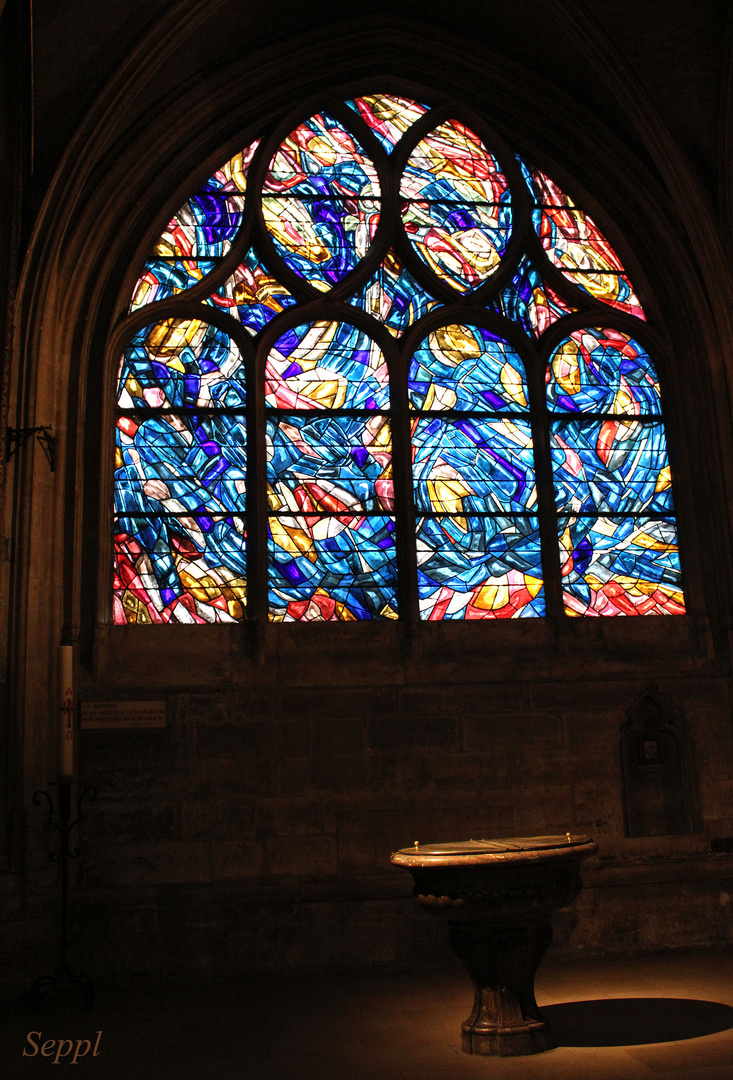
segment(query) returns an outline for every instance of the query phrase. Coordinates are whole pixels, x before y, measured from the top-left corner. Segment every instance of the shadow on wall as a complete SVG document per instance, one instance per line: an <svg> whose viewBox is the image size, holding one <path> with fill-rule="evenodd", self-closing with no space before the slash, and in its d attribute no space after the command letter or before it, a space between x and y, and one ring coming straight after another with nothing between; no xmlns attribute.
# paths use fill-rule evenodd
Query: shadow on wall
<svg viewBox="0 0 733 1080"><path fill-rule="evenodd" d="M676 1041L710 1035L733 1028L733 1007L718 1002L676 998L606 998L602 999L562 1003L541 1008L542 1015L551 1025L558 1046L587 1047L622 1046Z"/></svg>

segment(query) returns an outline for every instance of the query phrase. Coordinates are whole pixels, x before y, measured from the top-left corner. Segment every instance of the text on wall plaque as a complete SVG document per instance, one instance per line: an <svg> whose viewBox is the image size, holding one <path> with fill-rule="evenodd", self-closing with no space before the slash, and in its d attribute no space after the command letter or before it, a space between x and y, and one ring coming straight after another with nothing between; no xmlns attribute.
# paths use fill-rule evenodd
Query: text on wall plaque
<svg viewBox="0 0 733 1080"><path fill-rule="evenodd" d="M143 728L165 728L166 720L165 701L92 701L81 703L81 728L86 729L120 729Z"/></svg>

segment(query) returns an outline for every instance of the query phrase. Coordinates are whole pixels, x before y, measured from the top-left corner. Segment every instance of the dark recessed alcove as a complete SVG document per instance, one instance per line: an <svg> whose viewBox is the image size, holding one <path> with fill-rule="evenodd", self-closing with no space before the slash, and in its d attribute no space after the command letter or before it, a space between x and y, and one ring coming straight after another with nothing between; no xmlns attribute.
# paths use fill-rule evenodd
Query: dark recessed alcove
<svg viewBox="0 0 733 1080"><path fill-rule="evenodd" d="M689 834L702 831L693 743L684 723L672 703L661 695L655 683L649 688L627 713L628 718L623 726L620 746L626 831L628 837Z"/></svg>

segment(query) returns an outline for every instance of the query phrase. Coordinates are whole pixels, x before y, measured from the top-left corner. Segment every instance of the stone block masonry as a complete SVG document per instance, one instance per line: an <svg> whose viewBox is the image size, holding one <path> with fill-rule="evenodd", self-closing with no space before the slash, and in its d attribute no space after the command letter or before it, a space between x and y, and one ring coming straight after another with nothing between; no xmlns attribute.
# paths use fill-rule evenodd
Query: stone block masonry
<svg viewBox="0 0 733 1080"><path fill-rule="evenodd" d="M650 678L628 668L620 678L616 653L608 670L590 654L581 679L559 683L510 649L479 664L475 628L457 628L465 644L463 669L455 640L440 660L430 627L422 659L402 652L398 637L381 642L385 655L373 668L344 648L330 648L338 627L300 635L300 658L292 667L294 632L273 653L271 635L262 667L213 668L217 686L175 684L187 671L162 657L156 674L102 663L106 693L143 699L164 685L168 726L156 731L82 732L82 782L99 792L84 824L83 852L73 890L73 916L79 923L78 945L93 969L118 971L139 978L210 971L361 970L439 963L446 946L409 904L410 882L389 863L390 852L408 843L572 831L592 834L601 847L596 864L586 868L587 888L576 908L557 916L555 949L563 952L642 949L733 940L732 907L717 900L733 876L730 855L711 855L709 836L643 838L647 846L625 838L617 741L626 710L644 691ZM691 733L716 744L715 765L703 779L703 810L710 836L726 828L733 746L724 681L706 674L704 658L692 656L662 688L677 702ZM672 869L664 879L653 876L661 865Z"/></svg>

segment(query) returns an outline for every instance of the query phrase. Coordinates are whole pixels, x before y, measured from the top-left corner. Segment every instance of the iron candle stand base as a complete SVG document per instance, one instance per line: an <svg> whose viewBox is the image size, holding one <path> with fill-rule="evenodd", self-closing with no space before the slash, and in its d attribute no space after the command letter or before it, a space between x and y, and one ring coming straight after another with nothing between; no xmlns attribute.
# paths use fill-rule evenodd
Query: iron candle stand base
<svg viewBox="0 0 733 1080"><path fill-rule="evenodd" d="M33 1010L39 1007L41 994L55 986L58 990L77 987L82 990L82 1000L85 1008L92 1008L94 1000L93 981L87 976L73 974L68 966L66 957L68 942L67 928L68 914L68 861L79 857L79 846L70 847L70 836L81 820L81 805L86 796L91 803L97 796L90 787L82 791L77 801L75 820L71 821L71 780L61 778L53 784L58 790L57 806L59 821L54 820L54 802L47 790L37 790L33 796L33 805L40 806L45 802L48 816L45 823L56 829L59 837L59 849L49 851L49 859L53 862L59 861L61 872L61 910L59 948L59 958L54 972L50 975L41 977L34 982L28 1002Z"/></svg>

